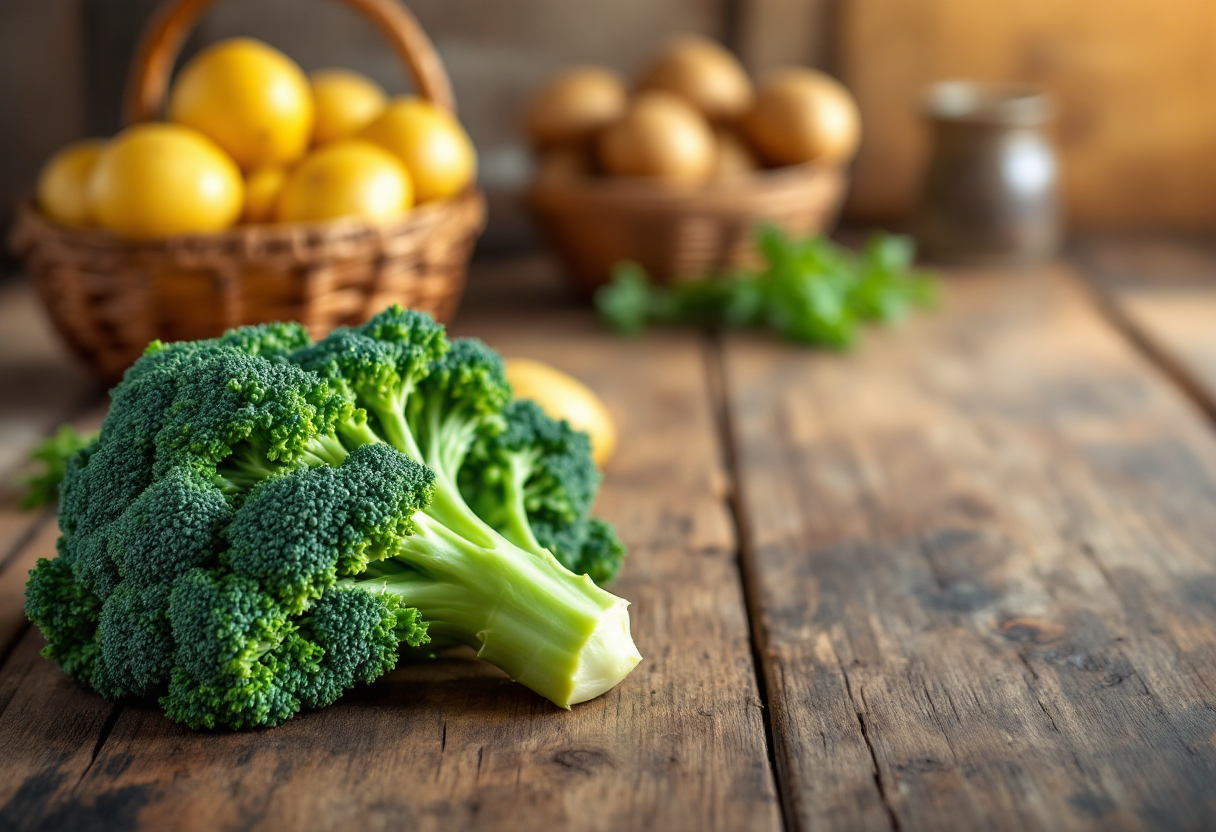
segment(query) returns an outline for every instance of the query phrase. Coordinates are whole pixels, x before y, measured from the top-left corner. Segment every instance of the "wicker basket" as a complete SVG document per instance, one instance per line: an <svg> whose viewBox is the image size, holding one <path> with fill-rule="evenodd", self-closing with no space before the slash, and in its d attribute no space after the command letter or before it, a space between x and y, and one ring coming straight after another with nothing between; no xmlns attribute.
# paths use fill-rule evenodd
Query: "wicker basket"
<svg viewBox="0 0 1216 832"><path fill-rule="evenodd" d="M545 235L564 262L572 283L586 294L608 281L613 264L626 259L639 262L655 280L668 282L755 262L754 233L757 223L770 222L798 235L825 231L834 222L847 186L843 167L810 164L760 172L748 178L691 187L676 187L638 179L587 178L537 182L528 199Z"/></svg>
<svg viewBox="0 0 1216 832"><path fill-rule="evenodd" d="M79 358L107 381L115 381L152 339L177 340L215 336L232 326L276 320L299 320L318 338L336 326L361 322L392 302L427 311L443 322L454 314L463 290L468 257L484 222L485 204L481 192L471 190L453 199L423 205L398 220L380 224L355 219L313 223L239 226L217 234L181 236L153 242L130 242L103 231L72 229L52 223L29 201L20 206L12 237L13 249L24 261L55 326ZM169 0L149 24L131 70L125 120L133 124L157 117L177 54L196 18L213 0ZM436 52L409 12L393 0L345 0L377 23L409 70L420 95L439 106L454 109L450 85Z"/></svg>

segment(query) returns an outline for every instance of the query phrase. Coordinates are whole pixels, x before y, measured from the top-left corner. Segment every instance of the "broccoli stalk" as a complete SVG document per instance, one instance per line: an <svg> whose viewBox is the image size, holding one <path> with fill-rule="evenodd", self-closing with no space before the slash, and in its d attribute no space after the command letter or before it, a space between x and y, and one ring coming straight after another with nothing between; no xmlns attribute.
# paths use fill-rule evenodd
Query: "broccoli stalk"
<svg viewBox="0 0 1216 832"><path fill-rule="evenodd" d="M419 532L408 540L395 560L361 578L339 584L395 597L405 606L416 607L429 622L429 636L474 647L479 657L505 670L515 680L564 708L597 697L614 686L642 660L630 636L627 602L597 587L586 574L571 580L571 573L546 551L521 567L516 551L478 547L452 535L450 529L424 517L419 523ZM394 562L403 562L417 568L393 568Z"/></svg>

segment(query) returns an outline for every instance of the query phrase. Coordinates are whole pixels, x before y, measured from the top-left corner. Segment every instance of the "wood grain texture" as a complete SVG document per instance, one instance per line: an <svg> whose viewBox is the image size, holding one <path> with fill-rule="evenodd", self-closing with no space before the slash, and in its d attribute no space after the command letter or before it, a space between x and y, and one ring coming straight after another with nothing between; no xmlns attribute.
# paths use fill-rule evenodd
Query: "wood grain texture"
<svg viewBox="0 0 1216 832"><path fill-rule="evenodd" d="M972 274L951 282L944 311L896 331L877 332L852 356L809 355L762 339L730 338L725 347L725 373L745 517L747 574L773 718L779 776L788 792L796 829L1203 829L1216 803L1216 554L1216 440L1196 410L1104 322L1067 273L1048 269L1038 274Z"/></svg>
<svg viewBox="0 0 1216 832"><path fill-rule="evenodd" d="M1067 218L1075 224L1207 228L1216 214L1216 193L1209 184L1216 175L1216 110L1207 105L1216 76L1216 17L1206 0L1180 0L1165 7L1136 0L1033 0L1017 3L977 3L966 0L847 0L841 8L841 75L859 99L865 129L849 211L855 218L886 219L905 215L913 201L927 150L927 134L917 118L923 86L947 78L1039 83L1054 93L1059 103L1055 136L1061 150Z"/></svg>
<svg viewBox="0 0 1216 832"><path fill-rule="evenodd" d="M20 712L27 726L19 737L48 735L66 703L99 717L80 722L77 755L65 761L31 750L19 752L6 779L26 798L9 811L17 829L65 826L92 816L100 828L187 829L533 829L539 827L594 829L780 829L779 804L769 763L723 472L700 339L692 333L663 335L645 342L622 343L599 331L587 312L570 310L556 294L530 304L517 293L504 299L495 280L483 273L474 280L485 292L460 319L459 334L477 334L506 353L545 359L580 375L604 396L626 438L611 466L599 510L618 524L632 554L616 590L633 602L633 630L645 662L615 691L566 713L513 684L494 668L461 656L403 668L321 712L304 714L271 731L200 735L170 724L153 705L133 704L110 716L106 703L66 683L50 663L33 656L37 634L29 634L0 675L0 684L29 688L43 705ZM65 788L37 785L47 771L63 773Z"/></svg>
<svg viewBox="0 0 1216 832"><path fill-rule="evenodd" d="M1089 238L1075 244L1086 275L1090 278L1113 320L1164 368L1212 418L1216 419L1216 311L1216 251L1209 241L1174 237L1129 241L1116 238Z"/></svg>
<svg viewBox="0 0 1216 832"><path fill-rule="evenodd" d="M108 720L117 708L63 676L53 664L38 654L44 643L39 633L30 627L24 615L24 591L28 573L38 559L55 557L58 529L53 506L32 513L19 510L11 470L4 473L5 487L0 488L0 830L30 828L30 819L42 818L47 829L79 828L86 819L44 818L41 807L66 799L93 761ZM90 408L73 420L79 430L97 429L106 406ZM29 447L14 438L0 439L0 447L21 458Z"/></svg>

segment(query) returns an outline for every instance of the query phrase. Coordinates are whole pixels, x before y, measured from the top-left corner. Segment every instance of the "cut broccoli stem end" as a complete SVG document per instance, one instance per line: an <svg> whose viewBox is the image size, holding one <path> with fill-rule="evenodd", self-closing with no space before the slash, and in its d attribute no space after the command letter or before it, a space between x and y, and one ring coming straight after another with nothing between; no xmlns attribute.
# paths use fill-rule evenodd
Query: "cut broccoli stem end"
<svg viewBox="0 0 1216 832"><path fill-rule="evenodd" d="M395 561L411 566L392 573L393 562L371 571L355 583L368 591L395 594L403 605L417 608L435 637L461 642L478 650L478 656L504 670L510 677L563 708L597 697L618 684L642 660L629 632L628 602L596 586L588 577L573 575L546 551L541 555L522 551L499 536L493 547L483 547L468 541L425 515L417 515L418 532L404 541Z"/></svg>

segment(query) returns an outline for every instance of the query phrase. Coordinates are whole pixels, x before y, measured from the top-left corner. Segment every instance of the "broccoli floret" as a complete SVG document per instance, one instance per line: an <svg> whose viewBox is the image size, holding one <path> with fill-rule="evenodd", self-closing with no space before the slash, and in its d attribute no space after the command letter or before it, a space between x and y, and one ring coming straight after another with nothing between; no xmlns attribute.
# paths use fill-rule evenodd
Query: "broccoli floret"
<svg viewBox="0 0 1216 832"><path fill-rule="evenodd" d="M470 449L491 442L511 424L503 412L510 394L499 356L478 341L447 342L442 328L426 315L392 308L358 329L339 329L315 346L295 324L248 327L209 341L152 345L112 392L112 406L98 439L68 462L61 500L59 558L39 562L28 583L26 610L47 636L47 653L71 675L111 698L159 695L168 716L196 728L276 725L303 708L325 707L354 684L372 682L395 665L400 646L421 647L435 631L446 642L468 644L520 681L563 707L596 696L624 677L640 659L628 632L627 603L569 572L541 545L516 546L475 514L456 487ZM549 517L579 517L586 551L591 537L585 515L590 498L554 459L550 486L540 474L529 483ZM590 457L584 436L577 453Z"/></svg>
<svg viewBox="0 0 1216 832"><path fill-rule="evenodd" d="M205 477L183 468L169 470L131 502L109 531L108 553L124 583L144 587L170 582L193 567L208 563L223 548L223 536L234 515L233 509L220 490Z"/></svg>
<svg viewBox="0 0 1216 832"><path fill-rule="evenodd" d="M428 642L427 625L423 622L417 609L404 607L395 596L375 594L346 587L337 587L326 592L302 622L300 631L303 636L323 649L320 660L301 676L295 692L304 707L321 708L331 704L356 683L371 683L397 665L399 644L417 647Z"/></svg>
<svg viewBox="0 0 1216 832"><path fill-rule="evenodd" d="M587 574L600 586L612 581L619 573L626 551L610 523L589 516L601 479L592 457L589 437L563 421L552 420L531 400L515 400L504 411L506 428L500 433L481 437L460 475L462 492L471 506L487 522L515 544L531 551L547 549L567 568L577 574Z"/></svg>
<svg viewBox="0 0 1216 832"><path fill-rule="evenodd" d="M130 696L148 696L156 694L167 681L175 661L175 645L169 632L168 611L172 583L160 583L141 587L123 581L105 601L101 610L96 635L98 651L96 664L89 682L100 693L111 700Z"/></svg>
<svg viewBox="0 0 1216 832"><path fill-rule="evenodd" d="M587 517L599 487L600 475L594 464L589 437L566 423L549 418L536 403L526 399L511 402L504 411L505 431L481 438L461 476L461 486L468 502L481 517L519 547L535 551L546 548L573 572L588 533Z"/></svg>
<svg viewBox="0 0 1216 832"><path fill-rule="evenodd" d="M322 467L265 482L253 489L227 531L231 544L224 561L235 571L254 578L281 603L294 613L302 611L311 599L319 598L339 577L362 573L370 561L386 558L414 528L413 514L430 499L433 475L427 468L407 460L387 445L376 444L359 447L338 468Z"/></svg>
<svg viewBox="0 0 1216 832"><path fill-rule="evenodd" d="M225 571L194 569L174 583L168 611L177 653L167 694L160 700L168 717L196 728L223 726L239 728L279 724L297 712L301 703L291 690L297 664L315 661L319 648L294 638L294 628L284 607L261 588L255 579Z"/></svg>
<svg viewBox="0 0 1216 832"><path fill-rule="evenodd" d="M620 572L627 550L619 538L614 527L603 519L591 517L585 521L586 532L581 546L576 556L570 558L566 565L573 572L587 575L600 586L613 582Z"/></svg>
<svg viewBox="0 0 1216 832"><path fill-rule="evenodd" d="M299 350L290 357L296 364L315 373L349 394L371 415L376 432L348 429L342 433L351 443L362 444L376 440L380 435L399 449L409 448L415 458L419 457L405 422L405 407L419 380L427 374L432 363L442 357L448 348L442 327L424 313L392 307L357 329L338 328L316 345Z"/></svg>
<svg viewBox="0 0 1216 832"><path fill-rule="evenodd" d="M53 559L39 559L27 585L25 608L26 614L41 630L46 642L42 655L55 661L67 676L90 685L99 648L95 639L102 603L101 599L76 577L72 568L70 555L65 553L61 538L59 544L59 556Z"/></svg>

